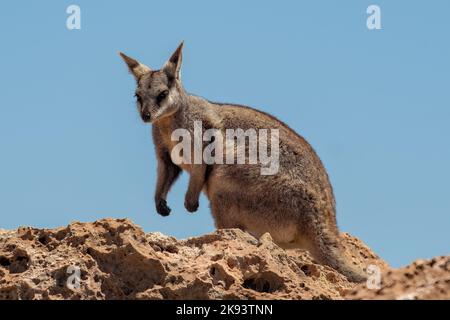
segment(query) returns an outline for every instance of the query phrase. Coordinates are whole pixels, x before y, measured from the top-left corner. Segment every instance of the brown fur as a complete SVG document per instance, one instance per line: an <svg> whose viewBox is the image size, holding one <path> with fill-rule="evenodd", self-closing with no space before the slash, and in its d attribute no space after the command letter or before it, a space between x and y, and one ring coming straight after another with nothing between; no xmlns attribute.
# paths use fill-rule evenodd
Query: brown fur
<svg viewBox="0 0 450 320"><path fill-rule="evenodd" d="M320 261L336 269L353 281L364 281L365 277L362 271L355 269L344 259L340 245L335 213L335 202L332 188L323 164L311 146L300 136L282 122L270 115L248 107L238 105L213 103L202 98L190 95L185 92L181 83L180 74L183 44L181 44L161 70L155 71L122 54L121 54L137 82L138 108L144 121L153 123L152 131L158 162L158 175L155 199L157 212L164 216L171 212L166 202L168 192L182 170L189 172L190 176L188 189L185 198L185 207L190 213L198 209L199 194L203 191L209 199L212 213L217 228L241 228L258 237L269 231L275 242L286 248L295 247L306 248ZM171 158L171 150L177 142L170 139L174 129L183 128L192 132L194 121L202 120L204 130L211 128L221 129L279 129L280 143L279 172L274 175L260 175L260 164L212 164L175 165ZM162 100L160 95L163 92L169 93Z"/></svg>

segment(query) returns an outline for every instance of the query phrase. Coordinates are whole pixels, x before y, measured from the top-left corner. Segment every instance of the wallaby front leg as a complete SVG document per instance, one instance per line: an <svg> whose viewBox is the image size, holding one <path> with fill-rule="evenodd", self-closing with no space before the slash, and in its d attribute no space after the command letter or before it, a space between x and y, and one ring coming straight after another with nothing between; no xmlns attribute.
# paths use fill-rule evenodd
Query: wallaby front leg
<svg viewBox="0 0 450 320"><path fill-rule="evenodd" d="M190 174L190 178L187 192L185 198L185 208L190 212L194 212L198 210L199 204L199 197L204 185L205 179L206 168L206 164L193 164Z"/></svg>
<svg viewBox="0 0 450 320"><path fill-rule="evenodd" d="M168 206L166 201L167 195L171 187L178 177L181 171L181 169L172 162L168 153L162 152L157 155L158 162L157 177L157 182L155 196L155 201L156 209L159 214L163 216L168 216L171 210Z"/></svg>

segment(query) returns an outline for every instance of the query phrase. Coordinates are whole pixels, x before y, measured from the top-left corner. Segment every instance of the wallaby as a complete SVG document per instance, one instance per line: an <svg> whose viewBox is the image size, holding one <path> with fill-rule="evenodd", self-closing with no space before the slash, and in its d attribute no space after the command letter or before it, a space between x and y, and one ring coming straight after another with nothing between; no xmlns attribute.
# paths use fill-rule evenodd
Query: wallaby
<svg viewBox="0 0 450 320"><path fill-rule="evenodd" d="M353 282L362 282L367 278L362 270L357 269L344 257L335 215L335 201L332 188L326 171L320 159L307 141L282 122L268 114L246 106L223 103L215 103L200 97L188 94L183 87L180 76L183 44L182 42L160 70L153 70L132 58L120 53L137 83L135 94L138 110L143 121L152 124L152 132L158 162L155 200L157 212L163 216L169 215L170 209L166 202L168 192L182 170L186 170L190 175L184 206L190 212L194 212L198 209L200 192L204 192L209 200L212 213L217 228L239 228L248 232L257 237L269 232L276 243L285 248L305 248L320 262L330 266L340 272ZM180 163L174 159L173 150L178 142L172 140L172 133L180 128L193 132L195 121L201 121L202 129L216 129L224 132L227 128L256 129L277 129L279 133L279 168L277 174L261 175L261 164Z"/></svg>

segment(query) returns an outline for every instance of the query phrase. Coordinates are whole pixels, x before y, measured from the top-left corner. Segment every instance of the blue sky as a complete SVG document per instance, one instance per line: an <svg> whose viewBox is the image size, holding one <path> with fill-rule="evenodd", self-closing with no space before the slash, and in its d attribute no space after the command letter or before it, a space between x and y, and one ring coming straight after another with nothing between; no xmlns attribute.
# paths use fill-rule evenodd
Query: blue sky
<svg viewBox="0 0 450 320"><path fill-rule="evenodd" d="M153 201L156 176L156 164L149 126L140 122L133 99L134 82L116 52L120 50L158 69L181 40L185 40L182 76L186 90L212 100L247 104L271 113L291 126L313 145L328 169L337 200L338 222L341 229L359 237L395 267L416 259L449 254L450 234L450 169L450 40L450 2L446 1L283 1L194 1L55 1L10 1L2 3L0 14L1 53L0 66L0 228L16 228L21 225L56 227L75 221L90 221L106 217L128 217L147 231L158 231L181 238L206 233L214 229L206 198L202 197L199 211L191 215L182 207L188 175L178 181L167 199L173 212L167 219L156 214ZM366 26L366 9L371 3L381 6L382 30L369 31ZM81 7L81 30L67 30L66 9L72 3Z"/></svg>

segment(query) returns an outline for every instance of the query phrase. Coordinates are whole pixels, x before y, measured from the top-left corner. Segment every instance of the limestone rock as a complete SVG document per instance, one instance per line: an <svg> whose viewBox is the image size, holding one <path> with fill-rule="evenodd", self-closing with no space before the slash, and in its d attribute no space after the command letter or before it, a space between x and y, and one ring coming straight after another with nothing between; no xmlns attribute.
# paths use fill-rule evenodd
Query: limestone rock
<svg viewBox="0 0 450 320"><path fill-rule="evenodd" d="M367 291L363 285L356 286L330 267L321 265L314 261L309 253L300 249L284 250L277 246L268 233L258 239L238 229L223 229L198 237L180 240L157 233L145 233L128 219L104 219L91 223L72 223L66 227L52 229L20 228L16 231L0 230L0 299L316 299L377 298L384 296L374 291ZM388 265L359 240L343 232L342 237L347 256L356 264L364 268L372 264L389 275L385 287L380 291L386 293L385 297L399 297L390 294L392 286L406 294L416 294L420 298L442 297L448 294L448 257L446 278L440 262L432 266L424 262L414 269L418 272L432 271L431 276L435 285L425 293L426 282L415 281L416 273L412 270L412 281L406 276L399 285L397 272L389 269ZM411 291L405 288L409 282ZM441 290L446 290L446 294L440 294Z"/></svg>

